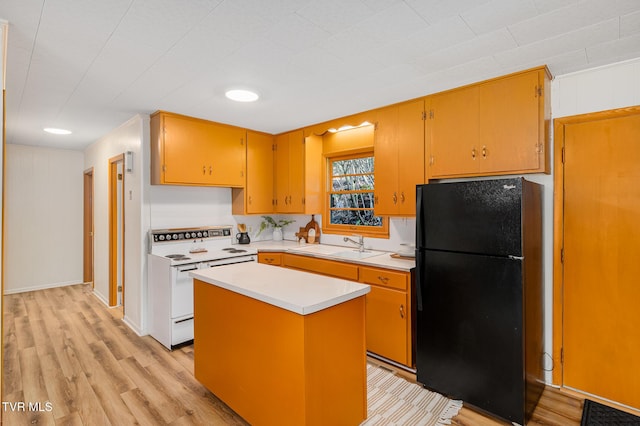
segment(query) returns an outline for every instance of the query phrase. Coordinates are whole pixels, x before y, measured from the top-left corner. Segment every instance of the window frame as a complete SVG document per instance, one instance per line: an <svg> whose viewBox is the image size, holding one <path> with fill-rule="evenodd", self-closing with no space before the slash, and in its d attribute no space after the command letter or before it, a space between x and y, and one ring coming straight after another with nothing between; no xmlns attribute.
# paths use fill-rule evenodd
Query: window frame
<svg viewBox="0 0 640 426"><path fill-rule="evenodd" d="M370 150L347 153L343 152L330 155L325 155L326 169L325 191L324 198L324 214L323 227L322 231L326 234L338 234L347 235L356 234L370 237L385 238L389 238L389 217L377 215L382 219L382 226L378 227L362 225L331 224L331 196L337 192L333 191L332 183L333 175L333 162L361 158L370 157L374 158L374 170L375 168L375 161L374 150ZM367 190L361 192L371 192L374 196L373 201L374 207L371 211L375 213L375 179L374 181L374 187L371 191ZM370 173L374 175L375 170Z"/></svg>

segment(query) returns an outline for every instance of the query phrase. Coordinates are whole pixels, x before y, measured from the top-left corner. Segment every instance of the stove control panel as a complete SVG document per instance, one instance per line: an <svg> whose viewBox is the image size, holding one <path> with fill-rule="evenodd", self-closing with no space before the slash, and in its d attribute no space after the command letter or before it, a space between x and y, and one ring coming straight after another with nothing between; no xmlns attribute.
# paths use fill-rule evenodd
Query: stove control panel
<svg viewBox="0 0 640 426"><path fill-rule="evenodd" d="M150 233L152 243L185 242L191 240L199 240L215 238L230 238L231 236L232 227L227 227L192 228L176 229L151 230Z"/></svg>

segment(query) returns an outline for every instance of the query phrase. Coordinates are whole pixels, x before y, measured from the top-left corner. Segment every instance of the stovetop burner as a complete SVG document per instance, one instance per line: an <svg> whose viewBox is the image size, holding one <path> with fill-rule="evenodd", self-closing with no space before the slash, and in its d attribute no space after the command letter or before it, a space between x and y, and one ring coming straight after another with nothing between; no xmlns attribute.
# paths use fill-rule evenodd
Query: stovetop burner
<svg viewBox="0 0 640 426"><path fill-rule="evenodd" d="M247 250L234 248L225 248L221 249L230 253L243 253L247 252Z"/></svg>
<svg viewBox="0 0 640 426"><path fill-rule="evenodd" d="M166 255L165 257L176 260L189 260L190 258L183 254L168 254L170 255Z"/></svg>

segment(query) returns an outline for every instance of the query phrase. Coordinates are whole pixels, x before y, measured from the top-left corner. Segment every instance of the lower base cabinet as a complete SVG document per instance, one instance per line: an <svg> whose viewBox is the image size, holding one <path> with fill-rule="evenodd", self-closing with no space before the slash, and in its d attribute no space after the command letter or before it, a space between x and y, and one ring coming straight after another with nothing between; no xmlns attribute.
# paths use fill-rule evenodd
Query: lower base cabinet
<svg viewBox="0 0 640 426"><path fill-rule="evenodd" d="M358 265L346 262L342 262L286 253L266 252L258 255L258 261L262 263L281 266L314 273L342 278L367 284L371 286L371 292L366 295L366 345L369 352L413 369L414 363L412 345L412 324L410 278L410 273L381 268Z"/></svg>

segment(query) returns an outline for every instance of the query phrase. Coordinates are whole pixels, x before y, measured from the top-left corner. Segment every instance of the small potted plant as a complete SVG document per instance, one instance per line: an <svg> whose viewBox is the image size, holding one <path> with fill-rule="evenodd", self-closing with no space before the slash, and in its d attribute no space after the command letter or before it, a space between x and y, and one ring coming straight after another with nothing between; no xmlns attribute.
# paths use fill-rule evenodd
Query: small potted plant
<svg viewBox="0 0 640 426"><path fill-rule="evenodd" d="M260 234L263 231L268 228L274 228L273 235L273 240L279 241L283 239L282 228L283 227L296 221L294 220L289 220L281 219L277 221L272 218L273 217L267 216L262 216L263 220L260 225L260 229L256 236Z"/></svg>

